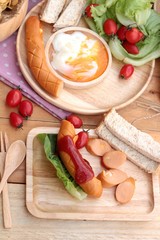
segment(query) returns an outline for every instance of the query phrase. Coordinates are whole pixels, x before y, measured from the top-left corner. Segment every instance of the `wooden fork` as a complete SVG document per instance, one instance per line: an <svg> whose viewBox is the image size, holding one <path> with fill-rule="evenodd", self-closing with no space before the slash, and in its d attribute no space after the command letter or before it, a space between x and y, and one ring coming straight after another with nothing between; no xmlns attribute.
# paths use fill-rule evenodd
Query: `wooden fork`
<svg viewBox="0 0 160 240"><path fill-rule="evenodd" d="M9 200L8 189L7 182L4 187L2 193L3 215L4 227L7 228L11 228L12 226L12 222L10 210L10 205ZM6 152L9 147L9 142L7 134L5 133L0 132L0 171L1 177L3 176L3 172L5 161Z"/></svg>

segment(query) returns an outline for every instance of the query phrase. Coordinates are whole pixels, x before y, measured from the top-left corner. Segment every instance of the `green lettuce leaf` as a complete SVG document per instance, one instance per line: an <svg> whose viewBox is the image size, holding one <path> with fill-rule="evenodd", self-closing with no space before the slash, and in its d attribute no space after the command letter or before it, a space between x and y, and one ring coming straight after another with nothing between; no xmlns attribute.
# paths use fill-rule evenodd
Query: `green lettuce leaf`
<svg viewBox="0 0 160 240"><path fill-rule="evenodd" d="M91 3L94 4L103 4L107 1L105 0L92 0Z"/></svg>
<svg viewBox="0 0 160 240"><path fill-rule="evenodd" d="M111 18L115 20L116 22L115 6L116 5L111 5L110 8L107 9L106 5L105 4L101 4L101 5L94 7L92 7L92 15L93 19L92 17L95 27L96 27L96 31L100 36L104 36L105 34L103 29L103 25L105 21L109 18ZM109 40L107 36L106 39L107 40Z"/></svg>
<svg viewBox="0 0 160 240"><path fill-rule="evenodd" d="M128 19L129 20L137 23L137 25L141 25L145 24L148 19L150 15L150 12L149 14L152 4L150 3L154 1L148 0L118 0L116 4L116 14L118 19L118 16L124 16L124 19ZM126 22L124 21L120 23L126 26ZM128 26L128 23L127 24Z"/></svg>
<svg viewBox="0 0 160 240"><path fill-rule="evenodd" d="M144 42L139 43L140 46L140 44L143 46L139 47L140 49L139 54L136 55L130 54L125 50L121 44L120 40L116 37L114 39L110 39L109 44L109 46L113 56L117 59L124 62L125 63L132 64L135 66L140 66L146 64L146 63L159 57L160 57L160 37L159 39L153 35L145 39Z"/></svg>
<svg viewBox="0 0 160 240"><path fill-rule="evenodd" d="M151 13L151 9L146 9L142 11L140 10L136 11L135 16L135 21L138 26L144 25L147 21L149 18Z"/></svg>
<svg viewBox="0 0 160 240"><path fill-rule="evenodd" d="M158 13L152 9L151 8L151 13L149 18L144 26L145 29L148 34L148 35L157 34L159 37L160 35L160 13Z"/></svg>
<svg viewBox="0 0 160 240"><path fill-rule="evenodd" d="M113 0L99 1L93 0L89 3L99 3L99 6L93 7L92 10L92 17L89 21L87 18L88 25L92 30L96 32L108 42L113 56L121 61L125 61L133 63L133 65L138 66L142 65L148 61L150 61L159 57L160 47L160 14L156 12L156 11L152 9L152 3L156 1L154 0ZM104 32L103 27L104 21L109 18L111 18L115 20L119 26L122 25L133 27L138 27L142 31L145 36L143 40L136 44L139 50L139 54L134 55L127 52L123 47L121 43L117 37L113 38L108 37Z"/></svg>
<svg viewBox="0 0 160 240"><path fill-rule="evenodd" d="M95 15L94 20L94 22L96 27L97 33L101 36L105 34L103 28L103 24L106 19L105 13L104 15L100 17L96 17Z"/></svg>
<svg viewBox="0 0 160 240"><path fill-rule="evenodd" d="M105 4L107 8L109 8L116 5L116 4L118 0L106 0L106 4Z"/></svg>
<svg viewBox="0 0 160 240"><path fill-rule="evenodd" d="M61 180L66 190L74 197L80 200L86 199L87 195L75 181L71 176L62 163L59 157L56 153L57 134L39 134L38 137L39 139L42 143L43 144L45 153L47 158L52 164L56 170L57 177Z"/></svg>
<svg viewBox="0 0 160 240"><path fill-rule="evenodd" d="M93 19L91 18L89 18L84 15L83 18L91 30L93 30L93 31L98 33L97 30L96 25Z"/></svg>
<svg viewBox="0 0 160 240"><path fill-rule="evenodd" d="M106 15L106 8L105 4L103 4L96 6L92 6L91 9L92 14L93 18L96 17L102 17L105 13Z"/></svg>

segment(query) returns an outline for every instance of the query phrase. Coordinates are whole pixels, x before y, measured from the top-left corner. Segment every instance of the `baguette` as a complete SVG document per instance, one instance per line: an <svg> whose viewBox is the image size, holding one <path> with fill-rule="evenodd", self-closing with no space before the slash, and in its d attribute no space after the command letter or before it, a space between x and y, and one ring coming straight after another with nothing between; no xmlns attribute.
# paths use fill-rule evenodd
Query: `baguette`
<svg viewBox="0 0 160 240"><path fill-rule="evenodd" d="M118 150L122 151L126 154L128 159L140 168L144 170L145 172L150 173L154 173L158 174L160 171L160 167L159 163L154 161L147 157L143 155L127 144L112 134L111 132L106 126L104 122L101 122L99 126L95 129L97 135L101 138L105 140L114 148Z"/></svg>
<svg viewBox="0 0 160 240"><path fill-rule="evenodd" d="M98 198L101 196L103 190L101 181L99 180L95 177L92 169L88 162L84 159L83 158L73 142L73 138L75 137L75 131L73 126L70 122L66 120L62 120L57 140L58 152L60 156L63 163L68 171L75 180L87 194L93 197Z"/></svg>
<svg viewBox="0 0 160 240"><path fill-rule="evenodd" d="M33 75L42 88L55 97L59 97L60 94L63 88L63 82L55 76L53 75L48 66L46 61L44 45L43 40L43 35L42 30L40 26L40 21L38 17L36 16L32 16L27 19L26 24L26 47L28 64Z"/></svg>
<svg viewBox="0 0 160 240"><path fill-rule="evenodd" d="M153 139L150 135L139 130L128 122L115 111L115 109L113 109L105 116L104 120L105 124L110 131L118 138L142 154L151 159L155 161L160 162L160 143L159 143Z"/></svg>
<svg viewBox="0 0 160 240"><path fill-rule="evenodd" d="M82 13L84 9L86 2L86 0L72 0L65 9L60 16L57 21L54 25L54 30L60 29L61 28L73 26L77 25L82 15Z"/></svg>
<svg viewBox="0 0 160 240"><path fill-rule="evenodd" d="M40 16L41 21L43 21L47 23L52 23L52 24L56 22L60 14L61 13L66 2L66 0L46 0L42 7L41 11Z"/></svg>

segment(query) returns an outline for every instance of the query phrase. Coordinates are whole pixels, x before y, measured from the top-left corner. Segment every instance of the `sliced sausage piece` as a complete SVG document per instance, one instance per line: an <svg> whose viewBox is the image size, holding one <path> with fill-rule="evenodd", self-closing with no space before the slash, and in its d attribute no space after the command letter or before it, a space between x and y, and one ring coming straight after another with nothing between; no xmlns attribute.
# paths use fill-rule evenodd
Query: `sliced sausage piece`
<svg viewBox="0 0 160 240"><path fill-rule="evenodd" d="M102 165L107 168L117 168L123 164L126 160L126 154L124 152L116 150L112 150L114 151L106 152L102 157Z"/></svg>
<svg viewBox="0 0 160 240"><path fill-rule="evenodd" d="M97 177L102 183L102 186L105 188L109 188L115 186L124 181L128 178L127 174L124 172L118 169L111 169L107 171L103 170Z"/></svg>
<svg viewBox="0 0 160 240"><path fill-rule="evenodd" d="M103 139L95 138L89 138L87 143L86 146L87 151L93 155L98 156L102 156L107 152L112 150L111 146L104 140Z"/></svg>
<svg viewBox="0 0 160 240"><path fill-rule="evenodd" d="M124 204L124 203L128 203L132 198L135 190L135 179L131 177L130 177L125 180L125 181L121 183L117 186L115 194L116 198L117 201Z"/></svg>

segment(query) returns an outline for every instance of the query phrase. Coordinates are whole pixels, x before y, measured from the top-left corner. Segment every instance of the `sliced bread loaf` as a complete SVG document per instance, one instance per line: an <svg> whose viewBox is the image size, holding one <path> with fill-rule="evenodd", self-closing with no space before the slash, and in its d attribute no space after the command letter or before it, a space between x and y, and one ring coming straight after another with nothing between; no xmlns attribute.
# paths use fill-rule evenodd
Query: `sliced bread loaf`
<svg viewBox="0 0 160 240"><path fill-rule="evenodd" d="M82 15L82 13L84 9L86 2L86 0L72 0L68 5L60 16L57 21L54 25L54 27L56 30L61 28L73 26L77 25Z"/></svg>
<svg viewBox="0 0 160 240"><path fill-rule="evenodd" d="M160 144L156 141L148 134L139 130L128 122L113 109L104 117L104 122L106 126L110 131L111 133L121 140L147 157L155 161L160 162Z"/></svg>
<svg viewBox="0 0 160 240"><path fill-rule="evenodd" d="M101 138L105 140L114 148L118 150L122 151L126 154L128 159L136 165L145 171L149 173L156 173L156 174L160 172L160 167L159 163L154 161L140 153L136 150L115 136L106 126L104 122L102 122L95 130L97 135Z"/></svg>
<svg viewBox="0 0 160 240"><path fill-rule="evenodd" d="M40 17L41 20L47 23L55 23L57 20L65 4L66 0L46 0L43 5L41 10Z"/></svg>
<svg viewBox="0 0 160 240"><path fill-rule="evenodd" d="M66 0L65 3L64 7L62 8L65 9L67 7L72 0Z"/></svg>

